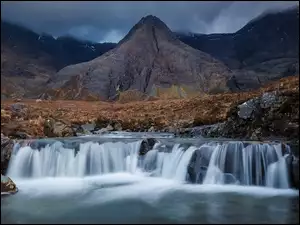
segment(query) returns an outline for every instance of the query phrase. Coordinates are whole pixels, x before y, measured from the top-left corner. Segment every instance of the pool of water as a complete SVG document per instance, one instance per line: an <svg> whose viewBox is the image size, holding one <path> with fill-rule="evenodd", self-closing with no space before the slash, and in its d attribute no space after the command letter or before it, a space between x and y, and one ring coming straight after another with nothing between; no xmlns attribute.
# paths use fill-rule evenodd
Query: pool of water
<svg viewBox="0 0 300 225"><path fill-rule="evenodd" d="M193 185L167 179L151 177L143 173L134 175L127 173L117 173L108 175L67 178L61 177L54 178L22 179L13 180L18 184L19 192L14 195L1 198L1 223L132 223L220 223L299 223L299 192L291 189L278 189L262 187L227 185Z"/></svg>

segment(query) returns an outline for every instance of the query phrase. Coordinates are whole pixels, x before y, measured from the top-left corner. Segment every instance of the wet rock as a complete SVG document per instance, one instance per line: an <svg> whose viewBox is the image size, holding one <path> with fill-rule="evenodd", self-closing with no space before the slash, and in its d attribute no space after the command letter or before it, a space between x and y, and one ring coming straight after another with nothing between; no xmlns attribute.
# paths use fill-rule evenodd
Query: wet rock
<svg viewBox="0 0 300 225"><path fill-rule="evenodd" d="M201 148L196 150L191 158L190 162L188 166L188 181L192 183L202 183L205 177L209 163L212 152L210 146L201 146Z"/></svg>
<svg viewBox="0 0 300 225"><path fill-rule="evenodd" d="M157 141L158 140L156 140L153 138L149 138L144 140L143 140L141 144L141 146L139 152L140 155L144 155L150 150L151 150Z"/></svg>
<svg viewBox="0 0 300 225"><path fill-rule="evenodd" d="M299 189L299 159L295 157L292 163L292 181L293 179L292 183L293 187Z"/></svg>
<svg viewBox="0 0 300 225"><path fill-rule="evenodd" d="M114 131L114 129L112 125L108 124L106 128L103 128L99 130L93 131L93 134L103 134L108 133L112 131Z"/></svg>
<svg viewBox="0 0 300 225"><path fill-rule="evenodd" d="M1 173L1 195L4 194L13 194L17 192L18 190L17 186L16 185L9 177L5 176L4 177Z"/></svg>
<svg viewBox="0 0 300 225"><path fill-rule="evenodd" d="M6 174L6 169L7 171L9 161L13 150L14 142L14 141L9 138L5 136L1 133L1 174Z"/></svg>
<svg viewBox="0 0 300 225"><path fill-rule="evenodd" d="M68 125L61 121L56 121L53 119L47 119L44 124L44 132L45 136L50 137L63 137L76 136L76 132L72 129L72 127Z"/></svg>

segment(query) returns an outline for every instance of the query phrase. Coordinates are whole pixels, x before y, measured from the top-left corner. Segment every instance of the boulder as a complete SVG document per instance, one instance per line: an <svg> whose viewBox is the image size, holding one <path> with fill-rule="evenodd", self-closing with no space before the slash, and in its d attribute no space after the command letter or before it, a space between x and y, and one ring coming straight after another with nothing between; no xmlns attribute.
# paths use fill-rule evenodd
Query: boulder
<svg viewBox="0 0 300 225"><path fill-rule="evenodd" d="M205 178L206 173L209 163L212 152L210 146L207 146L203 145L203 146L195 151L192 156L190 162L188 166L188 181L192 183L202 183L204 178Z"/></svg>
<svg viewBox="0 0 300 225"><path fill-rule="evenodd" d="M76 132L72 129L72 127L61 121L56 121L53 119L47 119L44 124L44 132L45 136L50 137L63 137L76 136Z"/></svg>
<svg viewBox="0 0 300 225"><path fill-rule="evenodd" d="M158 141L153 138L148 138L144 140L143 140L141 144L141 146L139 152L140 155L145 155L149 150L153 149L153 145L154 147L155 143L158 143L156 142Z"/></svg>
<svg viewBox="0 0 300 225"><path fill-rule="evenodd" d="M238 114L239 118L245 119L249 119L251 118L257 113L258 109L259 100L258 98L254 98L254 99L249 100L238 106Z"/></svg>
<svg viewBox="0 0 300 225"><path fill-rule="evenodd" d="M17 192L18 190L18 189L16 185L9 177L5 176L4 177L1 173L1 195L6 194L13 194Z"/></svg>

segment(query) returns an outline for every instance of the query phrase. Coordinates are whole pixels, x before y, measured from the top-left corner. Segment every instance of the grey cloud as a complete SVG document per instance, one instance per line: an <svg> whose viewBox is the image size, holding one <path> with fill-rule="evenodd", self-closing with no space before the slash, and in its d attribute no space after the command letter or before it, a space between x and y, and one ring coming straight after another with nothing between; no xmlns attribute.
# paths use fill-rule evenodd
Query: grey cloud
<svg viewBox="0 0 300 225"><path fill-rule="evenodd" d="M5 2L1 1L1 18L13 22L21 24L39 33L45 32L55 36L70 34L79 38L86 39L98 42L105 41L117 41L123 37L130 29L135 24L144 16L151 14L157 16L162 20L173 30L189 31L200 33L210 33L235 32L243 26L249 21L262 13L266 10L274 9L275 10L287 8L298 4L298 2L281 1L275 2L189 2L185 1L169 2L153 2L149 1L141 2L90 2L86 1L78 2L69 2L65 1L51 2Z"/></svg>

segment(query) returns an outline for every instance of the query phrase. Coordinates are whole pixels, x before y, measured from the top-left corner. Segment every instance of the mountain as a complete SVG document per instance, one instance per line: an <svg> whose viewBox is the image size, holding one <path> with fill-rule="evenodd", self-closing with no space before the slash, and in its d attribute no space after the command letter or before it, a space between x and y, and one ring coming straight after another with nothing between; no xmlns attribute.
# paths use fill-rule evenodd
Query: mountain
<svg viewBox="0 0 300 225"><path fill-rule="evenodd" d="M47 85L52 89L63 90L61 97L74 99L83 98L88 93L104 100L111 99L115 99L119 92L123 92L129 90L136 90L143 93L151 93L154 86L167 87L171 87L172 85L181 86L193 92L219 92L228 91L227 81L230 77L230 71L222 62L215 59L208 54L195 49L181 42L174 34L159 18L150 15L141 19L118 44L114 49L91 61L65 67L52 77L51 82Z"/></svg>
<svg viewBox="0 0 300 225"><path fill-rule="evenodd" d="M6 22L1 20L1 93L5 95L17 94L26 97L38 97L48 88L48 94L61 98L97 98L101 95L102 99L114 99L118 94L135 89L138 96L146 93L152 96L159 96L164 93L180 96L202 92L217 92L226 90L237 91L257 88L271 80L275 80L286 76L299 74L299 7L279 12L265 14L251 21L236 33L226 34L196 34L189 32L173 33L158 19L154 17L146 17L133 27L126 37L119 43L107 43L99 44L68 37L55 38L46 34L37 34L23 27ZM210 76L211 70L215 73ZM155 47L157 42L159 49ZM216 69L212 64L216 63Z"/></svg>
<svg viewBox="0 0 300 225"><path fill-rule="evenodd" d="M90 42L78 40L71 37L60 37L56 39L49 35L45 34L40 35L30 30L20 26L3 21L1 21L1 93L8 95L15 93L21 95L28 94L29 90L34 90L38 87L43 86L49 79L49 78L59 70L68 65L91 60L113 48L116 44L110 43L97 44Z"/></svg>
<svg viewBox="0 0 300 225"><path fill-rule="evenodd" d="M255 88L271 80L277 79L282 77L299 74L299 7L282 11L265 14L251 21L236 33L228 34L195 35L178 33L177 36L183 42L195 48L208 53L225 63L230 69L234 70L235 76L233 77L237 86L231 88L236 89L248 89Z"/></svg>

